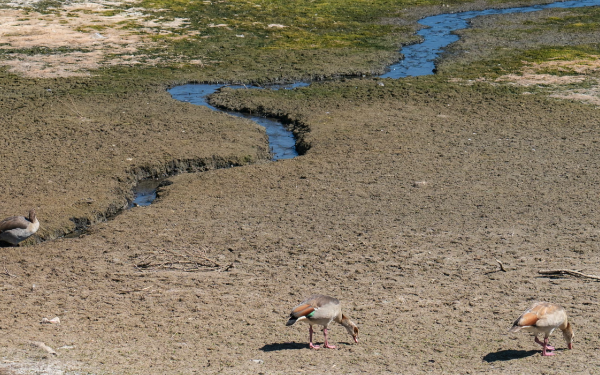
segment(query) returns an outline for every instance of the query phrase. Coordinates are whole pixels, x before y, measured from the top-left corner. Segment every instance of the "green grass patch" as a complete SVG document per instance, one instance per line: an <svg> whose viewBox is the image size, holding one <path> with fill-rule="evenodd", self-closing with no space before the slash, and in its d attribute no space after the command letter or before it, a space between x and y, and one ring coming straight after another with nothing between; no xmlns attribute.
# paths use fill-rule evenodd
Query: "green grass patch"
<svg viewBox="0 0 600 375"><path fill-rule="evenodd" d="M100 31L104 30L108 28L108 26L104 25L83 25L76 28L74 29L79 32L84 32L84 33L92 31Z"/></svg>
<svg viewBox="0 0 600 375"><path fill-rule="evenodd" d="M374 79L370 78L360 79L345 79L335 82L314 83L309 86L292 90L245 90L223 89L220 93L214 94L219 102L219 96L226 96L234 102L243 103L242 107L253 102L261 103L300 102L330 101L334 102L338 100L343 101L353 100L364 102L387 100L402 101L420 98L426 102L430 98L435 97L439 100L456 97L478 95L492 99L500 95L520 95L525 89L513 86L494 86L484 83L475 83L476 88L459 84L449 83L446 77L434 76L427 76L406 78L401 80L387 79Z"/></svg>
<svg viewBox="0 0 600 375"><path fill-rule="evenodd" d="M567 61L583 59L597 59L597 57L600 53L600 44L594 45L570 46L550 46L523 52L519 56L528 61L539 63L552 60L556 60Z"/></svg>
<svg viewBox="0 0 600 375"><path fill-rule="evenodd" d="M597 56L600 55L600 44L592 45L570 46L545 46L534 49L522 51L509 51L503 50L502 53L496 53L495 56L503 56L494 58L477 61L466 66L456 67L450 71L445 72L446 75L454 75L470 79L485 77L489 79L494 79L507 74L521 74L524 67L532 63L540 64L545 62L554 61L591 60L597 60ZM568 75L575 75L580 74L573 70L563 67L549 67L538 70L537 73L561 76Z"/></svg>
<svg viewBox="0 0 600 375"><path fill-rule="evenodd" d="M43 46L39 46L37 47L17 49L0 49L0 56L4 56L13 54L36 55L56 55L75 52L91 52L91 50L82 48L78 48L62 47L51 48Z"/></svg>
<svg viewBox="0 0 600 375"><path fill-rule="evenodd" d="M190 21L185 30L198 30L201 34L195 38L188 38L184 41L164 39L160 49L164 52L166 48L170 54L195 59L201 57L211 61L221 61L233 65L235 61L245 60L247 56L268 55L277 55L279 51L290 51L358 49L364 51L397 51L402 43L409 40L415 28L390 24L381 24L380 19L400 14L403 7L414 2L395 2L387 0L355 1L315 1L294 0L290 1L272 0L236 0L217 2L211 2L180 0L142 0L140 4L143 8L155 10L152 15L166 19L183 18ZM390 38L391 33L398 38ZM176 34L182 33L172 30Z"/></svg>
<svg viewBox="0 0 600 375"><path fill-rule="evenodd" d="M531 25L543 27L551 27L557 30L568 32L577 32L581 31L585 32L598 31L600 30L600 7L586 7L584 8L574 8L569 10L571 14L563 17L556 17L558 16L549 17L541 21L528 21L524 22L524 25Z"/></svg>
<svg viewBox="0 0 600 375"><path fill-rule="evenodd" d="M142 27L140 24L135 21L131 20L125 20L116 23L115 26L121 29L132 30L138 29Z"/></svg>
<svg viewBox="0 0 600 375"><path fill-rule="evenodd" d="M229 35L247 33L268 39L263 42L266 47L277 48L331 48L332 43L318 43L318 39L339 40L339 46L363 44L374 38L382 38L398 27L390 25L381 25L377 22L383 17L398 14L403 5L384 0L362 1L316 1L238 0L211 3L193 2L186 0L142 0L141 6L150 9L155 9L155 15L167 18L189 18L191 28L205 31L206 35ZM225 23L226 27L209 27ZM284 25L283 29L268 25ZM286 41L278 40L282 38Z"/></svg>
<svg viewBox="0 0 600 375"><path fill-rule="evenodd" d="M99 13L103 15L104 16L111 17L119 14L123 12L122 11L118 9L114 9L112 10L106 10Z"/></svg>
<svg viewBox="0 0 600 375"><path fill-rule="evenodd" d="M40 13L44 14L57 13L62 7L63 3L61 1L57 0L42 0L32 4L32 9Z"/></svg>

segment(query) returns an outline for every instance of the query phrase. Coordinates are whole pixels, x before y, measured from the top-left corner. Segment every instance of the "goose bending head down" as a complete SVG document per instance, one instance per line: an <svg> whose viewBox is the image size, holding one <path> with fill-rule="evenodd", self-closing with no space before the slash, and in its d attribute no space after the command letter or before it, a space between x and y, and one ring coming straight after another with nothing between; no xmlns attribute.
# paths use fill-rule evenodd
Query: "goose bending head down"
<svg viewBox="0 0 600 375"><path fill-rule="evenodd" d="M347 316L342 313L340 301L335 298L323 295L312 295L302 302L292 310L291 314L286 326L291 326L297 321L303 321L309 324L309 347L312 349L319 349L320 345L314 345L312 340L313 332L313 325L318 325L323 326L324 340L323 348L336 348L328 343L328 327L330 323L334 321L344 326L355 342L358 343L358 328Z"/></svg>
<svg viewBox="0 0 600 375"><path fill-rule="evenodd" d="M28 217L20 216L12 216L0 221L0 240L15 246L35 233L36 233L40 225L36 215L35 209L30 209Z"/></svg>
<svg viewBox="0 0 600 375"><path fill-rule="evenodd" d="M548 344L549 337L556 328L560 329L569 349L572 349L572 342L574 335L572 326L568 319L566 312L563 307L556 304L545 302L536 302L519 317L514 323L508 332L516 332L523 330L534 333L535 337L535 342L542 346L542 356L548 356L555 355L554 351L554 347ZM538 337L540 333L544 333L544 342L540 341Z"/></svg>

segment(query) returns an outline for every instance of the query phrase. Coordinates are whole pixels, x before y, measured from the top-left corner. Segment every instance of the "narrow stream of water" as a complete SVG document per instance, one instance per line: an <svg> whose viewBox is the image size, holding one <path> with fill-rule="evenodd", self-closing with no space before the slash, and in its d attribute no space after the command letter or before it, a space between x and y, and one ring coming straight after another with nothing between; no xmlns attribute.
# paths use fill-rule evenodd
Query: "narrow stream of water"
<svg viewBox="0 0 600 375"><path fill-rule="evenodd" d="M469 27L469 20L478 16L504 14L532 12L552 8L570 8L600 5L600 0L579 0L575 1L564 1L541 5L502 9L492 9L443 14L424 18L418 22L426 27L420 30L417 34L423 37L423 42L403 47L401 51L405 58L390 66L388 72L378 77L396 79L411 76L429 75L434 73L435 67L435 60L449 44L455 42L460 38L451 32ZM273 154L273 160L293 158L298 155L293 134L278 120L218 109L208 103L207 97L223 87L258 89L290 89L310 85L304 81L287 85L276 85L263 87L253 86L236 86L220 84L188 84L172 88L168 91L174 99L199 105L240 117L248 118L265 127L269 140L269 144ZM157 182L154 188L151 184L143 185L144 189L134 190L135 199L133 204L143 206L151 204L156 196Z"/></svg>
<svg viewBox="0 0 600 375"><path fill-rule="evenodd" d="M435 70L435 60L443 51L443 49L460 38L451 32L469 27L469 20L478 16L533 12L545 9L556 8L573 8L600 5L600 0L577 0L575 1L562 1L548 4L502 9L489 9L478 11L471 11L443 14L424 18L418 21L424 28L417 32L423 39L422 43L406 46L401 49L404 59L390 66L388 72L379 77L383 78L392 78L396 79L411 76L431 75Z"/></svg>
<svg viewBox="0 0 600 375"><path fill-rule="evenodd" d="M289 85L251 86L245 86L210 84L188 84L172 88L169 91L173 98L177 100L207 107L216 111L224 112L237 117L247 118L255 122L264 127L269 138L269 143L273 156L273 160L286 159L298 156L295 146L295 140L293 134L282 125L279 121L275 119L231 111L221 110L209 104L206 98L225 86L236 89L246 88L249 89L269 89L273 90L286 89L292 89L309 85L309 83L303 82L298 82Z"/></svg>

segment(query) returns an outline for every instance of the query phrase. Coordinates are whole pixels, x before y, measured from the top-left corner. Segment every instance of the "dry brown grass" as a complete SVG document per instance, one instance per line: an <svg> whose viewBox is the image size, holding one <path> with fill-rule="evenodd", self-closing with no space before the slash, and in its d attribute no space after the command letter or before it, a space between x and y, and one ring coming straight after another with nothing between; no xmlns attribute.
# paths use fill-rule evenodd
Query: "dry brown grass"
<svg viewBox="0 0 600 375"><path fill-rule="evenodd" d="M590 56L592 59L583 59L567 61L559 60L548 61L540 63L530 63L526 62L521 74L507 74L496 79L496 82L506 82L521 86L548 85L556 87L550 96L562 99L574 100L591 104L600 105L600 87L597 79L591 76L600 72L600 59L596 56ZM576 89L560 87L562 86L582 83L587 80L591 80L597 82L588 88L578 88ZM550 70L568 73L574 73L577 75L560 75L541 73L540 72Z"/></svg>
<svg viewBox="0 0 600 375"><path fill-rule="evenodd" d="M49 14L44 14L23 8L3 9L0 15L0 40L3 44L0 49L17 51L6 56L0 64L10 66L10 71L24 76L39 78L75 76L87 76L93 70L105 65L136 65L142 63L139 58L132 55L142 47L152 46L149 36L170 34L172 29L185 27L185 19L166 21L154 19L142 10L121 12L113 15L109 11L125 2L112 2L108 5L100 2L85 2L68 5ZM73 52L46 54L17 53L35 47L44 47L52 49L69 47ZM145 64L154 65L158 60L144 60Z"/></svg>

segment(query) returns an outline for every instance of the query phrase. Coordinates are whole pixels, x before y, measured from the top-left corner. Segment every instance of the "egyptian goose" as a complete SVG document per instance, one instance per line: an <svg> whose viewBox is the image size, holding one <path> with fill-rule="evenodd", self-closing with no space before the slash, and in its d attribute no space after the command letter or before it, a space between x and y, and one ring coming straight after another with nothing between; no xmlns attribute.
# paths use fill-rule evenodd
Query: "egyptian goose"
<svg viewBox="0 0 600 375"><path fill-rule="evenodd" d="M306 321L309 325L309 347L312 349L319 349L320 345L314 345L312 341L313 332L313 325L318 325L323 326L324 339L324 343L323 347L333 349L336 347L328 344L328 327L330 323L334 321L344 326L357 344L358 342L358 327L345 315L341 311L341 305L339 300L335 298L323 295L312 295L302 302L292 310L290 317L285 326L291 326L297 321Z"/></svg>
<svg viewBox="0 0 600 375"><path fill-rule="evenodd" d="M32 208L29 212L29 217L19 216L12 216L0 221L0 240L11 244L15 246L35 233L36 233L39 228L39 222L36 216L36 211Z"/></svg>
<svg viewBox="0 0 600 375"><path fill-rule="evenodd" d="M572 342L574 335L572 326L563 307L552 303L544 302L535 302L532 306L523 313L514 323L509 332L516 332L523 330L533 332L535 336L535 342L542 346L542 356L549 356L554 355L555 348L548 344L548 338L556 328L560 329L567 344L569 349L572 349ZM540 333L544 333L544 342L540 341L538 337Z"/></svg>

